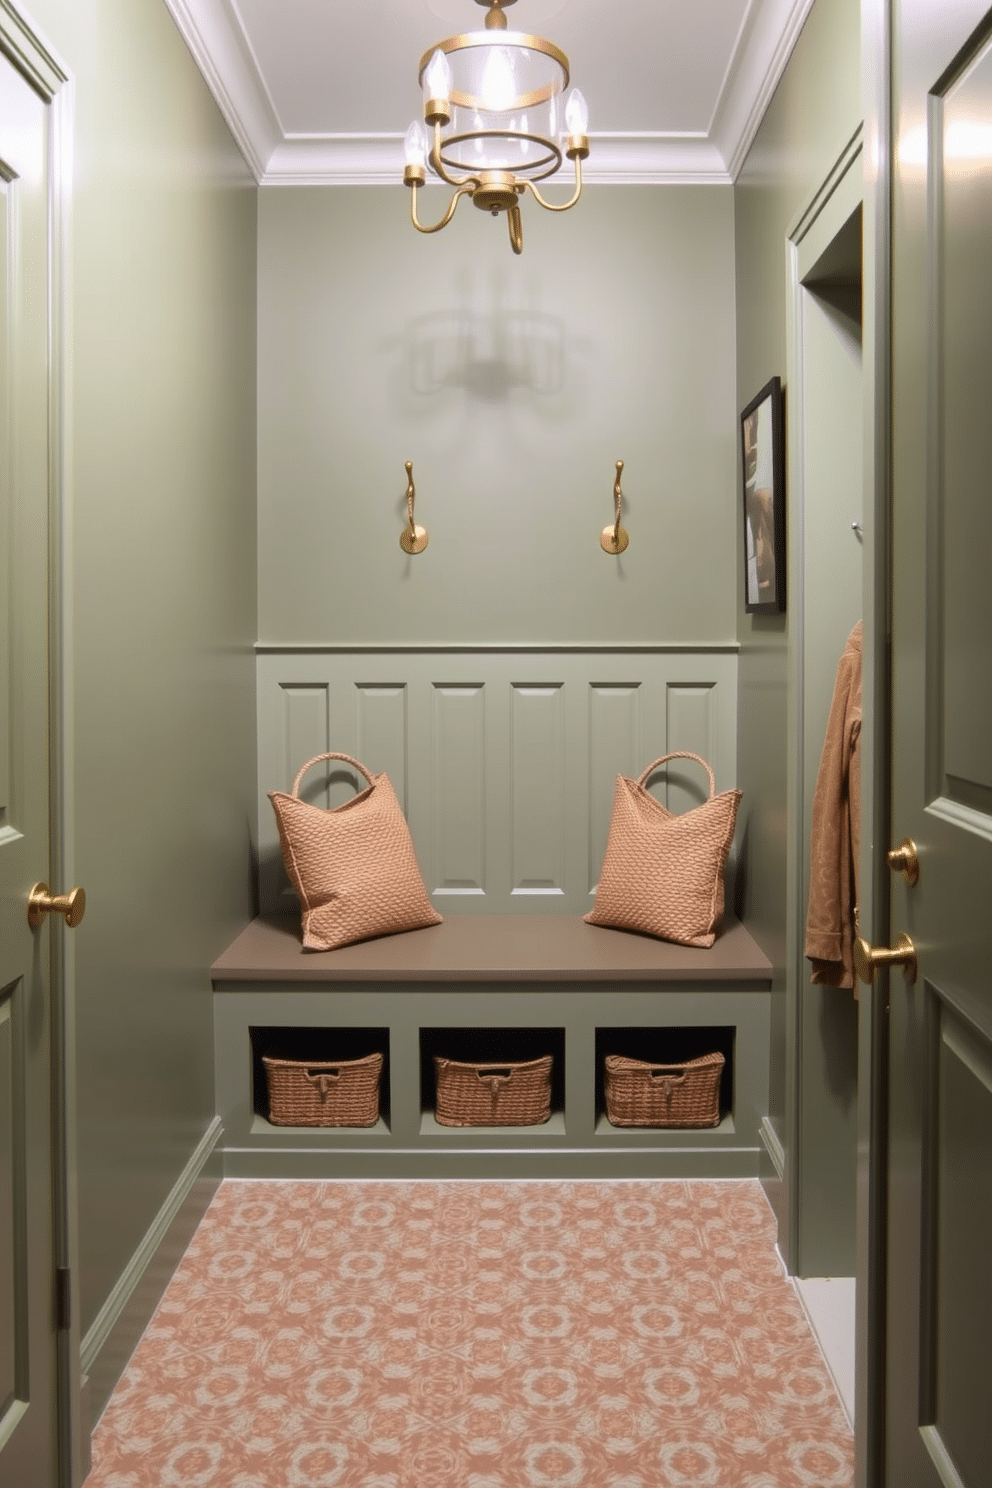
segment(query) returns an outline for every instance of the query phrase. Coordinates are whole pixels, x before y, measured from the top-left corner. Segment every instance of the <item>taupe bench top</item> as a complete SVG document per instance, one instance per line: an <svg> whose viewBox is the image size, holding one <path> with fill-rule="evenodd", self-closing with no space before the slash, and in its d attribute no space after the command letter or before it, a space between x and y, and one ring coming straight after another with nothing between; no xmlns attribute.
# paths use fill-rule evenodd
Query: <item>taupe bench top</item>
<svg viewBox="0 0 992 1488"><path fill-rule="evenodd" d="M578 916L550 915L450 915L439 925L324 952L303 951L297 917L254 919L212 966L213 984L273 982L318 983L351 982L651 982L750 983L757 989L770 985L772 965L740 922L726 916L714 946L708 949L684 947L636 934L588 925Z"/></svg>

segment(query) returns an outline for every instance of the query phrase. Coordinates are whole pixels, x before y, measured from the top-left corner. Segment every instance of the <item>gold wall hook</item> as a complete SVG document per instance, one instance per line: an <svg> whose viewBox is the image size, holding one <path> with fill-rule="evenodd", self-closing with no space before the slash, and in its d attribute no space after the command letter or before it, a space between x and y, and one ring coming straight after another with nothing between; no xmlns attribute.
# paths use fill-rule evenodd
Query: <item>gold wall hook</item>
<svg viewBox="0 0 992 1488"><path fill-rule="evenodd" d="M404 463L408 481L406 496L408 516L408 524L404 529L399 539L400 546L409 555L421 554L427 546L429 541L427 530L416 524L414 518L415 488L412 473L412 462L408 460Z"/></svg>
<svg viewBox="0 0 992 1488"><path fill-rule="evenodd" d="M614 484L614 501L615 519L614 524L603 529L600 539L601 548L608 554L619 555L628 547L629 535L621 525L622 498L621 477L624 466L623 460L616 460L616 476Z"/></svg>

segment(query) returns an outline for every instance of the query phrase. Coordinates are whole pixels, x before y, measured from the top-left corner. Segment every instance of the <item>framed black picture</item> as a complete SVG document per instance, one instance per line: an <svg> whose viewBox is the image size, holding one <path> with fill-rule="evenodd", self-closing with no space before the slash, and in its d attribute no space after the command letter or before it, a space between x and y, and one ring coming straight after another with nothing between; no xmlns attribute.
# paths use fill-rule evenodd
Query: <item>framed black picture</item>
<svg viewBox="0 0 992 1488"><path fill-rule="evenodd" d="M747 613L780 613L786 609L785 471L781 380L774 376L741 413L745 584L745 609Z"/></svg>

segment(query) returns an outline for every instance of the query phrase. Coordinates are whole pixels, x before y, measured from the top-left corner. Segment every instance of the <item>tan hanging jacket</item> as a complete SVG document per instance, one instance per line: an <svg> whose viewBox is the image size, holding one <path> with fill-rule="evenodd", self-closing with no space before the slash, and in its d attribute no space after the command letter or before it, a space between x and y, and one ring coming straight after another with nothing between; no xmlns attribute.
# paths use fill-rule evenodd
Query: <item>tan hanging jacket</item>
<svg viewBox="0 0 992 1488"><path fill-rule="evenodd" d="M811 982L846 988L855 987L853 963L854 913L858 900L858 859L860 839L860 740L862 717L862 621L853 628L837 668L836 679L813 801L811 832L811 877L807 916L805 953L812 963Z"/></svg>

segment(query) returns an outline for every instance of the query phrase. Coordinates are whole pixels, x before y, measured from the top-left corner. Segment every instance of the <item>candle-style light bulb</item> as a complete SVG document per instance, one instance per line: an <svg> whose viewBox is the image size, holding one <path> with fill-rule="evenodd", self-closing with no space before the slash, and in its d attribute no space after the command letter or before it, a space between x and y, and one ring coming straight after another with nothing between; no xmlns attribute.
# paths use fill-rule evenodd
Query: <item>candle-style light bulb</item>
<svg viewBox="0 0 992 1488"><path fill-rule="evenodd" d="M424 73L423 88L425 101L434 100L444 102L449 101L452 84L452 74L450 65L443 51L439 47L434 53Z"/></svg>
<svg viewBox="0 0 992 1488"><path fill-rule="evenodd" d="M492 47L484 68L481 83L481 91L483 106L489 112L499 113L508 111L513 107L516 100L512 58L507 47Z"/></svg>
<svg viewBox="0 0 992 1488"><path fill-rule="evenodd" d="M415 167L422 168L426 167L427 149L427 136L425 127L422 120L416 119L409 125L404 138L404 145L406 164Z"/></svg>
<svg viewBox="0 0 992 1488"><path fill-rule="evenodd" d="M569 95L565 108L565 123L566 131L569 137L585 136L588 132L588 107L583 95L578 88L574 88Z"/></svg>

